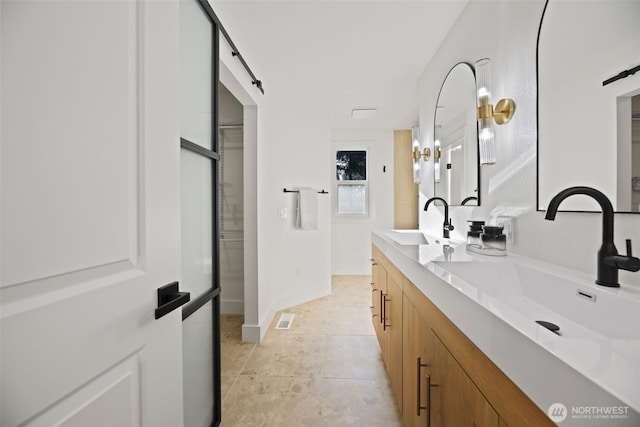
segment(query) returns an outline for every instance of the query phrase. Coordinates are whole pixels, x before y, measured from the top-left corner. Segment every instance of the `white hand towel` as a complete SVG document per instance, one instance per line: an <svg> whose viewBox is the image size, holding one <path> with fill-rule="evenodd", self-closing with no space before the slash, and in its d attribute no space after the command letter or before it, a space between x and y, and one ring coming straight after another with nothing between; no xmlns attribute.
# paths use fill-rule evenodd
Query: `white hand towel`
<svg viewBox="0 0 640 427"><path fill-rule="evenodd" d="M300 188L299 191L297 217L297 225L300 229L307 230L317 230L317 218L318 214L317 210L318 206L318 194L315 190L307 188Z"/></svg>

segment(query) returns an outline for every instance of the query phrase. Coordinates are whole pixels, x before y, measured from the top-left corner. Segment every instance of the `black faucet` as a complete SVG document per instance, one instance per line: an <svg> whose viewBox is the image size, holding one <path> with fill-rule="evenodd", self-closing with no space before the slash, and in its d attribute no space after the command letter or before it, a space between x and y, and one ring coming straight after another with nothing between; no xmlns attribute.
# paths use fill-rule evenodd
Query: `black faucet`
<svg viewBox="0 0 640 427"><path fill-rule="evenodd" d="M444 206L444 213L443 234L443 238L449 238L450 234L449 232L454 229L448 214L448 205L446 201L442 198L438 197L433 197L428 199L424 207L424 211L427 211L429 204L434 201L438 200L442 202Z"/></svg>
<svg viewBox="0 0 640 427"><path fill-rule="evenodd" d="M609 287L620 287L618 280L618 270L621 269L635 272L640 270L640 259L632 256L631 245L631 239L626 239L627 255L619 255L613 241L614 229L614 214L612 205L610 201L604 194L597 190L589 187L582 187L578 186L568 188L559 192L550 202L545 217L546 220L554 220L559 206L562 201L569 196L578 194L590 196L598 202L602 209L603 226L602 245L598 252L598 256L597 277L596 284Z"/></svg>
<svg viewBox="0 0 640 427"><path fill-rule="evenodd" d="M479 199L475 196L470 196L462 200L461 204L463 207L467 203L474 200L476 201Z"/></svg>

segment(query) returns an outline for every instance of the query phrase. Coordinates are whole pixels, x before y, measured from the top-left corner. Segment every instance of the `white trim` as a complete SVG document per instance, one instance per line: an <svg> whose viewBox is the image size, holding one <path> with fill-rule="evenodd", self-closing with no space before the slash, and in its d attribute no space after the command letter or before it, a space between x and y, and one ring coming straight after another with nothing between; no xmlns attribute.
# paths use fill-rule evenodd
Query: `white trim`
<svg viewBox="0 0 640 427"><path fill-rule="evenodd" d="M346 218L352 218L355 220L368 219L370 210L369 207L369 183L370 175L369 160L370 156L368 147L362 146L355 147L350 145L334 147L332 158L333 181L334 205L335 207L333 213L334 217L343 219ZM337 180L337 167L336 163L337 159L337 153L344 151L361 151L365 152L365 172L366 180ZM349 185L364 185L365 191L364 213L341 213L339 204L338 189L341 186L346 186Z"/></svg>

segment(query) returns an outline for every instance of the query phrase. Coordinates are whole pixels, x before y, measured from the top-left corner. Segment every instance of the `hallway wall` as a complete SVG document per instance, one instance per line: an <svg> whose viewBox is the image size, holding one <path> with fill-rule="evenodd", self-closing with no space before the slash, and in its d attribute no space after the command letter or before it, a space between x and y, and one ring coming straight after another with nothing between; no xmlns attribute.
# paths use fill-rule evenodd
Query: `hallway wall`
<svg viewBox="0 0 640 427"><path fill-rule="evenodd" d="M254 217L245 219L245 324L243 328L243 338L249 340L261 340L278 310L330 294L331 288L331 240L330 198L319 194L318 207L318 230L301 230L294 227L296 194L282 192L284 188L311 187L319 190L329 188L326 159L330 158L331 140L325 111L319 111L299 88L290 87L287 76L268 53L252 49L250 44L244 42L243 34L235 29L234 20L225 14L224 2L211 1L213 8L256 76L263 81L265 93L261 94L251 83L251 77L238 67L239 61L223 48L220 59L227 68L237 70L232 72L233 78L240 82L258 105L254 112L257 126L254 130L247 130L247 110L245 106L245 142L249 132L255 132L255 148L245 145L245 189L251 185L256 190L245 195L245 212ZM280 210L287 207L288 218L280 219ZM250 242L251 235L255 236L256 247ZM256 250L252 255L247 259L247 252Z"/></svg>
<svg viewBox="0 0 640 427"><path fill-rule="evenodd" d="M348 131L334 132L332 136L332 148L328 162L329 178L333 186L335 179L335 154L337 150L360 149L366 149L368 157L369 188L368 215L364 217L360 216L353 217L337 216L337 200L334 193L331 197L331 219L332 223L331 236L331 270L333 275L368 275L371 271L371 230L393 229L394 193L393 130L370 130L368 131ZM334 186L330 189L335 193Z"/></svg>

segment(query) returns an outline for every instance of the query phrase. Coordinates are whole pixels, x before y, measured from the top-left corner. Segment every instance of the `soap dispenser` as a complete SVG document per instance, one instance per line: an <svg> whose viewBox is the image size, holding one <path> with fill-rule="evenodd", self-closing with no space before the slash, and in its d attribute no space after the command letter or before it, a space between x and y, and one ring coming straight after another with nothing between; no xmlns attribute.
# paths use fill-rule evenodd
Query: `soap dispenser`
<svg viewBox="0 0 640 427"><path fill-rule="evenodd" d="M483 231L483 227L486 221L481 221L469 220L469 229L467 233L467 245L475 245L479 246L481 243L481 235Z"/></svg>
<svg viewBox="0 0 640 427"><path fill-rule="evenodd" d="M483 231L481 235L482 247L486 249L491 249L499 251L506 251L506 237L503 233L504 226L490 226L486 225L483 227Z"/></svg>
<svg viewBox="0 0 640 427"><path fill-rule="evenodd" d="M506 237L503 233L504 227L500 226L484 225L484 221L471 221L470 229L467 236L467 249L468 251L491 256L507 256L506 245Z"/></svg>

